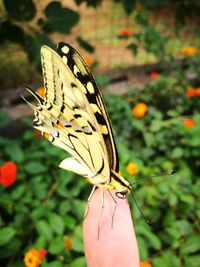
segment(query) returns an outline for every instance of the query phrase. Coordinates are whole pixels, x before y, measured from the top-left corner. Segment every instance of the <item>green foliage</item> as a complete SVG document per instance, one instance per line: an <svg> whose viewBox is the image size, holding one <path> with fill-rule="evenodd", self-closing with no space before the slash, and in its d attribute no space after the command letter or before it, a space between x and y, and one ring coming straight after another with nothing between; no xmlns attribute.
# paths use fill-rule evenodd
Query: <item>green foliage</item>
<svg viewBox="0 0 200 267"><path fill-rule="evenodd" d="M14 1L10 0L4 0L4 4L7 11L9 15L13 20L20 21L29 21L33 19L36 14L36 8L32 0L18 0Z"/></svg>
<svg viewBox="0 0 200 267"><path fill-rule="evenodd" d="M181 67L172 72L170 68L151 81L141 90L135 88L122 96L113 95L105 97L113 125L120 158L121 171L125 178L131 182L136 182L133 186L135 196L145 215L152 220L152 225L147 225L132 200L130 199L132 215L135 222L135 229L142 259L149 259L153 267L162 266L184 266L199 267L200 238L199 234L200 207L199 200L200 190L199 173L200 141L199 137L200 129L199 117L200 103L199 96L189 97L185 94L186 90L192 86L186 77L185 72ZM28 128L14 139L10 139L5 136L0 136L0 166L7 161L14 161L18 167L16 183L9 187L0 186L0 261L3 266L22 266L22 259L25 252L30 248L44 248L49 252L42 263L42 267L80 266L85 267L84 253L81 224L90 187L83 179L74 174L58 169L58 164L67 156L65 152L53 146L45 140L36 138L31 127L31 120L23 120ZM10 41L20 43L28 55L30 60L39 65L39 51L42 44L54 45L47 34L56 32L69 34L71 30L79 21L79 15L71 9L62 7L61 2L51 1L45 6L41 18L38 13L34 1L18 1L4 0L5 9L7 13L1 24L0 32L2 37L0 43ZM147 10L135 13L135 19L139 26L132 36L133 40L128 47L135 56L141 47L149 54L153 54L160 61L164 59L170 59L172 55L166 52L169 42L169 38L150 25ZM185 58L184 63L190 71L198 77L200 73L199 56L189 59ZM132 108L141 102L147 103L148 110L141 119L134 116ZM166 1L141 1L142 5L147 8L158 8L164 6ZM134 178L126 169L129 162L134 162L138 166L139 174ZM116 0L123 3L126 13L130 16L136 1L124 1ZM143 180L142 177L167 173L174 169L178 172L172 176L160 177ZM1 111L0 116L0 130L12 121ZM94 47L78 36L77 40L87 51L94 52ZM101 1L86 1L76 0L78 5L85 1L90 6L96 7ZM98 81L103 85L109 83L109 78L104 76L98 76ZM66 249L64 237L70 236L71 248ZM188 128L183 122L188 118L193 122L192 127ZM180 1L174 1L179 11L181 6ZM187 1L183 1L182 7L187 5ZM200 84L199 77L195 83Z"/></svg>
<svg viewBox="0 0 200 267"><path fill-rule="evenodd" d="M40 53L39 53L41 46L45 44L52 47L54 46L51 40L48 35L50 33L56 33L54 32L69 34L72 28L78 23L79 19L79 14L71 9L69 8L64 8L60 3L56 1L52 1L47 4L44 9L39 12L35 3L31 0L19 0L15 1L9 0L3 0L4 7L7 14L1 19L1 23L0 28L1 39L0 43L2 44L6 42L15 42L21 45L23 49L27 52L29 59L39 66L40 58Z"/></svg>
<svg viewBox="0 0 200 267"><path fill-rule="evenodd" d="M199 170L200 144L199 137L200 127L199 118L200 100L199 96L188 97L186 91L190 86L189 81L183 77L183 71L178 69L175 76L169 76L169 72L160 74L142 89L135 88L123 96L111 95L106 96L106 102L112 120L120 158L121 172L132 183L135 196L144 213L152 221L152 225L147 225L132 200L130 199L132 214L135 221L135 229L142 259L149 259L153 266L198 266L199 259L200 241L199 233L200 206L197 200L200 194ZM14 140L1 136L0 141L0 164L10 160L16 162L18 170L16 183L6 188L0 187L1 194L0 205L1 212L0 223L0 243L1 249L0 256L2 264L6 265L21 264L23 255L29 248L44 248L49 252L43 261L42 266L62 266L67 263L71 266L85 266L81 225L87 197L91 188L83 179L72 173L58 169L58 164L67 156L65 152L53 146L45 140L36 138L30 126L30 119L22 119L28 128ZM140 118L133 116L133 107L142 102L147 105L148 111ZM138 167L139 173L135 178L127 172L126 168L129 162L134 162ZM176 168L176 174L164 177L159 177L143 180L142 177L167 173ZM10 119L0 112L1 123L0 127L2 128L10 123ZM69 252L65 247L64 236L71 236ZM187 117L194 123L188 127L184 122ZM98 79L103 83L109 79ZM192 70L198 71L198 68Z"/></svg>
<svg viewBox="0 0 200 267"><path fill-rule="evenodd" d="M72 10L68 8L63 8L59 2L51 2L47 7L46 6L45 13L47 20L47 24L46 22L42 22L45 24L45 28L49 30L48 31L52 32L56 31L62 33L69 33L72 27L77 23L79 19L79 15L75 12Z"/></svg>
<svg viewBox="0 0 200 267"><path fill-rule="evenodd" d="M17 164L18 170L16 183L12 186L8 188L0 186L0 192L1 196L0 205L1 214L0 219L0 242L1 250L0 254L1 262L4 266L13 266L18 263L21 267L24 254L30 247L39 248L46 248L51 259L43 262L42 266L63 266L62 261L57 260L57 256L63 257L64 264L71 262L76 258L73 266L80 261L83 267L83 247L81 227L86 198L89 193L90 187L85 183L83 179L77 179L74 174L59 170L57 166L61 160L67 156L66 153L54 147L44 139L35 139L33 129L21 133L15 140L11 140L5 137L0 137L0 164L12 160ZM72 236L72 247L71 251L65 250L64 235ZM1 113L4 118L3 127L8 119ZM82 198L84 190L86 195Z"/></svg>
<svg viewBox="0 0 200 267"><path fill-rule="evenodd" d="M200 228L199 219L200 206L197 200L200 194L199 185L199 173L200 141L199 137L200 129L199 113L200 107L200 96L188 97L186 93L187 89L191 87L188 81L182 78L182 72L176 71L176 78L168 76L168 73L159 74L159 76L148 84L141 90L135 88L122 97L116 95L106 97L106 100L114 127L117 144L120 156L121 170L128 179L132 182L137 181L134 185L134 194L146 216L152 220L152 226L146 225L133 202L132 207L132 213L135 220L135 229L142 259L149 259L153 267L162 266L198 266L199 254L200 249L199 244L199 235L198 233ZM137 104L143 102L148 106L148 111L142 118L138 118L133 115L132 110ZM130 161L137 164L139 173L134 179L132 175L126 173L126 167ZM167 173L173 169L177 170L173 176L159 177L159 173ZM158 174L158 177L145 180L139 178ZM193 125L187 126L184 121L189 118ZM196 68L192 71L196 73Z"/></svg>
<svg viewBox="0 0 200 267"><path fill-rule="evenodd" d="M114 0L114 2L121 3L127 15L131 15L134 10L137 9L138 3L143 9L147 10L156 11L162 8L168 7L175 12L175 16L177 25L180 24L186 24L188 19L194 18L198 18L199 10L200 12L200 7L198 1L194 0L190 1L184 0L185 1L176 0L172 1L164 0L150 0L152 1L146 0L140 0L136 1L128 0Z"/></svg>

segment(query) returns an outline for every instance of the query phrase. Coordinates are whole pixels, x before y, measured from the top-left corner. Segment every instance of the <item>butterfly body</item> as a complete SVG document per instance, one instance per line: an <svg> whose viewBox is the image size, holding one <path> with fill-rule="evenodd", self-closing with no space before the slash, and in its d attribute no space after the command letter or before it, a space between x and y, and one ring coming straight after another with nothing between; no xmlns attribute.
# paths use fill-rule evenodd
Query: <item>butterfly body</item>
<svg viewBox="0 0 200 267"><path fill-rule="evenodd" d="M35 112L34 127L42 132L42 135L49 140L52 144L65 150L72 156L63 160L59 166L62 168L76 173L87 178L90 183L98 187L114 191L119 194L118 196L124 198L131 189L130 184L118 173L119 169L118 156L110 121L100 92L90 71L82 58L76 50L68 44L62 42L58 44L57 52L46 46L42 46L41 51L42 66L45 91L45 95L42 99L38 94L27 88L35 97L38 103L36 106L29 103Z"/></svg>

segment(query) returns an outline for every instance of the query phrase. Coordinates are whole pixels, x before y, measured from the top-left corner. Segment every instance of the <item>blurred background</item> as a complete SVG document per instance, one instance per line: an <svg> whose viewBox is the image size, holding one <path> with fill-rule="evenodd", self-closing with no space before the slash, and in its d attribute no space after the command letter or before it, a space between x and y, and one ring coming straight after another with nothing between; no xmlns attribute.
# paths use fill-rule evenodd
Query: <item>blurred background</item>
<svg viewBox="0 0 200 267"><path fill-rule="evenodd" d="M85 205L92 187L82 178L58 168L59 163L66 157L66 152L54 147L32 128L33 113L22 99L21 94L31 101L31 97L24 88L29 86L43 96L44 92L40 58L40 47L45 44L55 49L58 41L68 42L78 50L92 70L104 96L113 127L120 159L120 171L130 183L135 183L133 188L135 196L145 215L152 220L152 225L147 225L131 199L130 204L141 256L141 266L166 267L200 267L200 170L200 53L200 1L139 0L135 1L127 0L100 1L86 0L50 1L16 0L2 0L0 4L0 181L0 262L2 266L16 267L21 266L35 267L39 266L58 267L66 266L73 267L86 267L82 237L82 221ZM166 173L176 169L176 174L159 178L160 173ZM153 175L159 175L150 179L141 179Z"/></svg>

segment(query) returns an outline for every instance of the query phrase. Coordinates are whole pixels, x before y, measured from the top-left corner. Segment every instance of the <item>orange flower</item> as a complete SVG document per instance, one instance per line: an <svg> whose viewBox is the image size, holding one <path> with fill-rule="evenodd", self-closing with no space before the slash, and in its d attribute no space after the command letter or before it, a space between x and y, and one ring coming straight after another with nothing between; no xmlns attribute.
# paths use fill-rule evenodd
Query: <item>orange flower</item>
<svg viewBox="0 0 200 267"><path fill-rule="evenodd" d="M194 88L196 89L191 88L187 90L185 94L187 94L185 95L189 97L200 96L200 88Z"/></svg>
<svg viewBox="0 0 200 267"><path fill-rule="evenodd" d="M130 30L126 29L125 30L121 30L118 35L119 37L123 38L127 38L131 36L132 34L132 32Z"/></svg>
<svg viewBox="0 0 200 267"><path fill-rule="evenodd" d="M133 175L138 173L138 167L136 163L131 162L127 165L126 170L126 172L129 174Z"/></svg>
<svg viewBox="0 0 200 267"><path fill-rule="evenodd" d="M189 118L187 119L183 119L183 123L186 128L193 128L195 125L195 123L193 119Z"/></svg>
<svg viewBox="0 0 200 267"><path fill-rule="evenodd" d="M41 138L41 131L37 130L34 131L34 136L37 138Z"/></svg>
<svg viewBox="0 0 200 267"><path fill-rule="evenodd" d="M43 98L45 97L45 91L44 87L39 87L39 89L38 87L36 91L37 93L37 94Z"/></svg>
<svg viewBox="0 0 200 267"><path fill-rule="evenodd" d="M196 88L195 91L195 96L200 96L200 88Z"/></svg>
<svg viewBox="0 0 200 267"><path fill-rule="evenodd" d="M72 249L71 236L66 235L65 237L64 235L64 245L66 250L69 251Z"/></svg>
<svg viewBox="0 0 200 267"><path fill-rule="evenodd" d="M140 261L140 267L152 267L152 266L149 261Z"/></svg>
<svg viewBox="0 0 200 267"><path fill-rule="evenodd" d="M0 167L0 185L1 183L4 187L8 187L12 185L15 181L16 180L17 168L16 164L14 162L8 161L10 162L3 163L5 164Z"/></svg>
<svg viewBox="0 0 200 267"><path fill-rule="evenodd" d="M45 249L37 250L33 248L31 248L25 255L24 260L25 266L30 267L39 267L40 263L41 265L42 258L46 256L47 253Z"/></svg>
<svg viewBox="0 0 200 267"><path fill-rule="evenodd" d="M133 107L132 111L133 115L137 118L142 118L148 110L148 107L145 103L141 102L139 103Z"/></svg>
<svg viewBox="0 0 200 267"><path fill-rule="evenodd" d="M159 72L153 71L151 73L150 71L150 75L149 73L151 79L153 80L157 79L159 74L157 73Z"/></svg>
<svg viewBox="0 0 200 267"><path fill-rule="evenodd" d="M94 62L93 58L88 56L88 57L85 58L85 61L86 65L91 66Z"/></svg>
<svg viewBox="0 0 200 267"><path fill-rule="evenodd" d="M188 56L193 56L197 54L198 52L197 48L192 46L187 46L189 47L185 47L181 48L179 52L180 52L180 54Z"/></svg>
<svg viewBox="0 0 200 267"><path fill-rule="evenodd" d="M185 94L187 95L185 96L192 97L196 94L195 93L194 89L188 89Z"/></svg>

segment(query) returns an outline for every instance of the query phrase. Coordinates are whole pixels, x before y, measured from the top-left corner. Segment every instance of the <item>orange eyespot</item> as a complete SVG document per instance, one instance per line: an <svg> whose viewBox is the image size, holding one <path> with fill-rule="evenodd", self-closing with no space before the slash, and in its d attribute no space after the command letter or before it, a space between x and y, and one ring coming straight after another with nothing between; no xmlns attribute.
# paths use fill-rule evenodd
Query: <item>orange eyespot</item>
<svg viewBox="0 0 200 267"><path fill-rule="evenodd" d="M49 140L50 134L46 132L43 134L44 138L45 138Z"/></svg>

